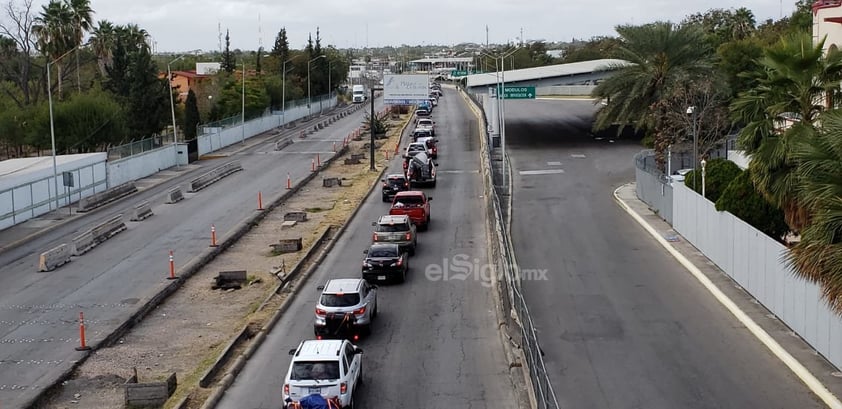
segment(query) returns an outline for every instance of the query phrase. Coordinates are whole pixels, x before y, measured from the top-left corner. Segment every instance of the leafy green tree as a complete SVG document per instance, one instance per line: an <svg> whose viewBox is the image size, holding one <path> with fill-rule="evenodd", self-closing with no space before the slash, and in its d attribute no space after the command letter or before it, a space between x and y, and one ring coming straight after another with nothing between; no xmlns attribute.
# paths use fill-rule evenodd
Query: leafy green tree
<svg viewBox="0 0 842 409"><path fill-rule="evenodd" d="M755 187L749 169L740 172L722 193L715 205L718 211L727 211L752 226L778 241L782 241L789 228L785 221L783 212L768 201Z"/></svg>
<svg viewBox="0 0 842 409"><path fill-rule="evenodd" d="M133 139L142 139L158 133L163 129L167 121L170 89L167 80L158 78L158 70L147 50L143 48L132 54L128 78L129 84L129 94L125 102L127 109L127 123L129 130L128 135Z"/></svg>
<svg viewBox="0 0 842 409"><path fill-rule="evenodd" d="M235 58L230 48L230 37L229 30L226 30L225 42L225 46L224 50L222 54L221 69L230 74L232 74L236 68Z"/></svg>
<svg viewBox="0 0 842 409"><path fill-rule="evenodd" d="M564 63L569 63L608 58L612 58L618 53L623 41L614 37L603 36L599 37L595 37L588 41L582 44L568 46L565 50L565 54L562 61Z"/></svg>
<svg viewBox="0 0 842 409"><path fill-rule="evenodd" d="M25 155L26 136L25 125L26 117L23 109L15 105L11 105L0 108L0 143L5 149L5 155L8 157L21 157Z"/></svg>
<svg viewBox="0 0 842 409"><path fill-rule="evenodd" d="M128 97L130 83L128 77L128 72L130 64L130 56L127 50L125 38L116 37L114 47L110 53L110 61L104 66L107 74L107 78L105 82L105 88L120 97Z"/></svg>
<svg viewBox="0 0 842 409"><path fill-rule="evenodd" d="M706 198L715 203L726 189L737 176L743 172L735 163L729 160L721 158L717 158L707 162L705 168L705 181L704 185ZM702 188L701 170L697 171L690 171L685 176L685 184L697 193L701 194ZM694 174L699 172L699 176Z"/></svg>
<svg viewBox="0 0 842 409"><path fill-rule="evenodd" d="M736 40L723 43L717 50L717 54L718 60L716 65L718 70L725 76L732 98L736 97L742 92L748 91L757 85L756 81L753 77L742 75L746 72L757 72L760 68L757 61L763 56L763 45L755 36L751 38Z"/></svg>
<svg viewBox="0 0 842 409"><path fill-rule="evenodd" d="M678 81L692 80L710 75L711 61L711 52L704 44L701 31L693 26L676 26L668 22L658 22L641 26L620 26L616 28L622 42L616 53L617 57L632 64L610 67L617 70L616 74L602 81L593 91L593 97L608 101L597 113L594 130L599 131L616 124L624 125L631 124L636 130L653 131L656 137L664 137L656 128L654 104L666 97ZM655 149L661 159L664 154L665 144L656 142Z"/></svg>
<svg viewBox="0 0 842 409"><path fill-rule="evenodd" d="M95 89L89 92L75 95L68 100L56 105L54 117L57 126L62 130L60 135L57 135L57 150L61 153L84 153L102 151L111 145L119 144L125 132L123 112L121 104L106 92Z"/></svg>
<svg viewBox="0 0 842 409"><path fill-rule="evenodd" d="M117 29L112 22L102 19L92 31L89 41L92 50L96 56L100 73L104 77L108 75L106 67L111 65L113 53L117 44Z"/></svg>
<svg viewBox="0 0 842 409"><path fill-rule="evenodd" d="M184 129L185 140L191 140L196 138L197 134L197 128L201 120L196 97L194 90L190 89L185 104Z"/></svg>
<svg viewBox="0 0 842 409"><path fill-rule="evenodd" d="M794 150L801 142L814 136L817 130L817 123L828 106L815 101L826 101L829 106L839 100L842 75L842 54L837 50L830 50L826 56L822 52L824 40L814 44L809 34L797 34L785 37L774 46L765 50L759 69L751 74L758 86L742 94L730 105L734 118L746 126L739 132L738 141L741 148L752 157L749 165L756 186L775 206L783 210L790 228L797 233L809 223L809 211L799 199L797 189L802 183L797 172L798 162L793 155Z"/></svg>

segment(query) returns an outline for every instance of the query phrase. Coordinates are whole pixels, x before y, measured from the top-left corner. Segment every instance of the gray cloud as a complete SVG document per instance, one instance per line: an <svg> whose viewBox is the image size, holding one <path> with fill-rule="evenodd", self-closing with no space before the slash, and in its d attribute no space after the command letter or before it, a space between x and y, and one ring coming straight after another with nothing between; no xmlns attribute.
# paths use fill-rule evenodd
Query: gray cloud
<svg viewBox="0 0 842 409"><path fill-rule="evenodd" d="M292 48L303 48L309 32L315 36L316 27L320 27L323 46L334 45L340 48L390 45L453 44L464 42L486 43L486 24L489 28L488 37L491 43L517 41L522 27L525 40L569 41L573 38L585 39L600 35L615 35L614 27L619 24L639 24L660 20L678 21L688 14L715 8L747 7L753 11L758 21L779 17L781 10L779 1L763 0L748 0L738 4L725 0L628 0L624 1L540 0L453 0L447 1L343 0L206 0L92 0L95 21L106 19L120 24L135 23L150 32L159 52L191 50L195 49L214 50L218 48L218 24L224 34L226 29L230 30L232 48L256 50L262 37L263 48L270 48L279 29L286 26ZM789 0L783 7L783 15L789 15L795 7ZM37 0L36 5L45 4L47 0Z"/></svg>

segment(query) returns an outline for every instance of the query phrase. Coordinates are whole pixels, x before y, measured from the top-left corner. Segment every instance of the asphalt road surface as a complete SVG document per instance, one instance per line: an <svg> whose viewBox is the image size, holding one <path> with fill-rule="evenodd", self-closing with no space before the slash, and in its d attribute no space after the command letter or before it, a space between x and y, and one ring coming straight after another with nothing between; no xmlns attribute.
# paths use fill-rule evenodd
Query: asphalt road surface
<svg viewBox="0 0 842 409"><path fill-rule="evenodd" d="M461 256L480 265L487 262L484 214L481 204L482 186L475 118L455 91L448 89L432 116L436 121L440 150L437 188L424 190L433 197L430 230L419 233L418 252L410 260L410 271L404 284L379 286L378 291L378 317L373 326L373 334L358 343L363 349L364 382L356 401L358 406L366 409L453 408L517 408L496 324L492 291L477 277L454 279L452 271L448 279L431 280L425 272L427 266L446 268ZM305 284L261 347L249 361L217 407L229 409L279 409L282 405L282 386L290 361L288 350L296 347L300 341L313 338L314 307L319 294L317 287L331 278L360 277L361 261L371 239L371 222L388 212L388 204L381 202L379 187L366 201L344 235ZM401 163L394 160L390 172L401 173Z"/></svg>
<svg viewBox="0 0 842 409"><path fill-rule="evenodd" d="M514 178L512 232L516 255L521 269L547 269L547 280L525 281L522 287L537 329L552 383L562 408L597 409L821 408L811 393L668 254L613 201L613 189L634 179L633 155L641 149L638 140L596 140L588 135L594 106L590 101L535 100L506 102L507 140Z"/></svg>
<svg viewBox="0 0 842 409"><path fill-rule="evenodd" d="M311 161L318 152L322 160L330 156L335 140L341 146L342 140L364 120L363 109L302 140L296 137L294 144L280 151L274 151L273 139L254 145L223 159L204 161L198 171L132 196L107 208L63 225L28 243L0 254L0 407L19 408L53 382L83 354L74 350L79 344L78 316L81 311L85 314L88 345L92 345L122 324L135 310L167 284L169 250L173 250L177 269L208 247L211 225L215 224L218 238L222 238L257 207L257 192L261 191L265 202L284 191L288 171L294 183L310 173ZM47 273L37 273L37 262L39 253L71 239L102 220L124 212L128 229L66 265ZM161 199L163 192L179 183L184 187L187 180L233 159L239 159L244 169L196 193L185 193L185 200L173 205L157 202L153 207L154 216L138 223L127 221L131 207L143 200ZM383 108L379 100L375 109Z"/></svg>

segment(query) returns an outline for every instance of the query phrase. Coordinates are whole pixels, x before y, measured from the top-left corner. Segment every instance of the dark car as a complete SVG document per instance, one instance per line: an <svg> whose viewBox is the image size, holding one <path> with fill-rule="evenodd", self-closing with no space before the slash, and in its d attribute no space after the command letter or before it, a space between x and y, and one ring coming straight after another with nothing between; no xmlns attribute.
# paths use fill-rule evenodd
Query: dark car
<svg viewBox="0 0 842 409"><path fill-rule="evenodd" d="M391 281L404 282L409 268L409 258L408 253L401 251L398 244L390 243L377 243L372 245L369 249L364 252L366 256L363 262L362 269L362 275L365 280L369 282Z"/></svg>
<svg viewBox="0 0 842 409"><path fill-rule="evenodd" d="M382 179L382 202L391 202L396 193L409 190L409 183L404 174L390 174L384 179Z"/></svg>

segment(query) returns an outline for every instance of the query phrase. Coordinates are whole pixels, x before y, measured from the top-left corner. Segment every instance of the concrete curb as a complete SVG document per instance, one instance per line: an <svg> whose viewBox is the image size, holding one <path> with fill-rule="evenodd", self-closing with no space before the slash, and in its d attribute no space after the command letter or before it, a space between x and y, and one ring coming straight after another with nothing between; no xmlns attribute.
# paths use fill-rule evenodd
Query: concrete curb
<svg viewBox="0 0 842 409"><path fill-rule="evenodd" d="M492 274L493 290L497 306L494 311L498 321L498 331L506 358L510 365L509 370L510 376L516 377L512 364L520 362L520 377L526 387L527 395L531 409L538 406L528 367L528 363L521 347L514 350L511 344L512 340L507 330L502 330L502 326L507 325L506 318L502 315L505 311L500 303L504 295L500 293L500 289L497 283L496 275ZM485 172L492 172L491 165L488 159L488 142L486 137L487 127L482 124L482 116L478 113L479 108L466 96L461 88L457 88L464 101L474 113L479 123L478 130L481 141L480 157L483 169L483 183L486 205L493 209L493 200L491 195L495 194L493 186L488 184L491 176ZM503 221L491 222L497 216L489 213L486 218L486 236L489 243L496 243L492 236L492 231L497 231L498 235L501 233L499 225ZM495 255L492 248L498 247L499 245L490 245L488 250L493 261ZM508 252L500 248L497 255L501 257ZM509 214L509 221L508 226L510 226L511 218ZM508 199L511 200L511 193Z"/></svg>
<svg viewBox="0 0 842 409"><path fill-rule="evenodd" d="M284 300L270 319L261 329L247 348L237 359L236 364L223 377L202 405L201 409L214 409L241 370L245 363L263 343L265 339L286 311L294 299L296 294L292 294ZM362 207L363 203L368 199L379 184L380 180L388 169L388 164L379 173L369 188L361 203L352 212L343 225L339 227L332 237L324 246L308 268L301 276L302 282L307 280L317 269L319 263L324 260L337 242L343 235ZM275 288L278 292L298 274L291 274L304 263L309 261L306 254L296 265L285 280ZM398 141L399 145L404 137L405 130L410 122L408 119L401 130ZM324 231L319 241L322 241L333 226ZM319 246L312 246L311 251ZM337 154L334 158L341 156Z"/></svg>

